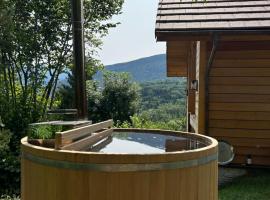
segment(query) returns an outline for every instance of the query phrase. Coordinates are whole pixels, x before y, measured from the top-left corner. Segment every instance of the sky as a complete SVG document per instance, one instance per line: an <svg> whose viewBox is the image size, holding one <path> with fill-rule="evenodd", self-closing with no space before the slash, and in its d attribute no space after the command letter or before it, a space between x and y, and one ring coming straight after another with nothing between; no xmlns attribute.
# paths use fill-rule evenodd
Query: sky
<svg viewBox="0 0 270 200"><path fill-rule="evenodd" d="M153 55L165 53L165 43L161 42L156 43L155 36L155 21L158 3L159 0L125 0L123 7L122 14L113 18L113 21L117 21L121 23L117 27L110 30L108 35L103 40L104 44L102 49L99 53L100 57L99 57L103 64L107 65L125 62Z"/></svg>

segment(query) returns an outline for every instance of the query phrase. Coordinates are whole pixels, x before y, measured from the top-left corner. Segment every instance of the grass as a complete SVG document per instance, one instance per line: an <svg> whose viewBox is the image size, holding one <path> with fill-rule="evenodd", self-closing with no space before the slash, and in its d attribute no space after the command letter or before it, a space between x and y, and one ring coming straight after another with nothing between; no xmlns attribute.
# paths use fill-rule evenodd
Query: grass
<svg viewBox="0 0 270 200"><path fill-rule="evenodd" d="M250 169L247 175L243 177L239 178L235 180L230 184L227 185L223 187L219 190L219 200L270 200L270 169Z"/></svg>

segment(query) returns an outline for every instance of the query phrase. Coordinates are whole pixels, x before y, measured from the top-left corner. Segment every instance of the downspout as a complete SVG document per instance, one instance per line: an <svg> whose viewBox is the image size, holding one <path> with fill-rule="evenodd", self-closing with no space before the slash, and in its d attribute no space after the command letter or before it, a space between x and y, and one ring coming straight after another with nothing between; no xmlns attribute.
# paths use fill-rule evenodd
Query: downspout
<svg viewBox="0 0 270 200"><path fill-rule="evenodd" d="M212 66L216 53L218 45L218 41L219 37L218 34L215 34L213 37L213 44L209 59L208 58L208 62L206 66L205 81L205 134L208 135L209 135L209 77L211 72Z"/></svg>

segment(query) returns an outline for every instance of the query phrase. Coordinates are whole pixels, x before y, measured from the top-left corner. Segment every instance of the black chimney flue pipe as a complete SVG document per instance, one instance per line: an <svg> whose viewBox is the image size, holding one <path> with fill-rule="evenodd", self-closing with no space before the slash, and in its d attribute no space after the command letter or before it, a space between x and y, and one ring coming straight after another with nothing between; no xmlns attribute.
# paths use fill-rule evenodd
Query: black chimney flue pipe
<svg viewBox="0 0 270 200"><path fill-rule="evenodd" d="M71 0L72 12L73 37L74 65L75 85L75 93L76 105L78 117L79 120L85 120L88 118L87 111L87 106L86 85L85 63L85 54L84 33L84 28L83 7L83 0Z"/></svg>

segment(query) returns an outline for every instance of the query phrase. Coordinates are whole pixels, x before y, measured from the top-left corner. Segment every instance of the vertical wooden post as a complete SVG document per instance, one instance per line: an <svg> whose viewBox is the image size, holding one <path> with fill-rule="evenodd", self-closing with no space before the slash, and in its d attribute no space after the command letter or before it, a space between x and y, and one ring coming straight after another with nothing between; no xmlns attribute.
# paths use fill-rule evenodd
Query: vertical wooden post
<svg viewBox="0 0 270 200"><path fill-rule="evenodd" d="M193 80L196 80L196 43L192 42L190 45L190 51L188 57L189 57L188 66L188 113L195 114L195 90L193 90L191 89L191 85Z"/></svg>
<svg viewBox="0 0 270 200"><path fill-rule="evenodd" d="M188 57L188 75L187 86L188 94L187 99L188 97L187 114L188 119L187 122L187 131L191 133L190 117L195 114L195 107L196 91L191 89L192 81L197 79L196 78L196 42L191 42Z"/></svg>
<svg viewBox="0 0 270 200"><path fill-rule="evenodd" d="M203 134L205 134L205 120L208 120L206 119L205 118L205 86L206 82L205 81L205 77L207 62L207 42L202 42L202 41L197 43L197 51L199 51L199 62L196 64L199 64L199 88L198 95L199 93L198 101L199 99L198 112L198 133Z"/></svg>
<svg viewBox="0 0 270 200"><path fill-rule="evenodd" d="M71 0L72 10L72 14L73 34L73 38L74 60L74 65L75 65L74 69L75 77L75 90L76 107L78 111L78 118L83 120L88 118L87 117L87 105L86 88L85 77L86 79L85 70L85 55L84 34L84 30L83 9L83 0Z"/></svg>

